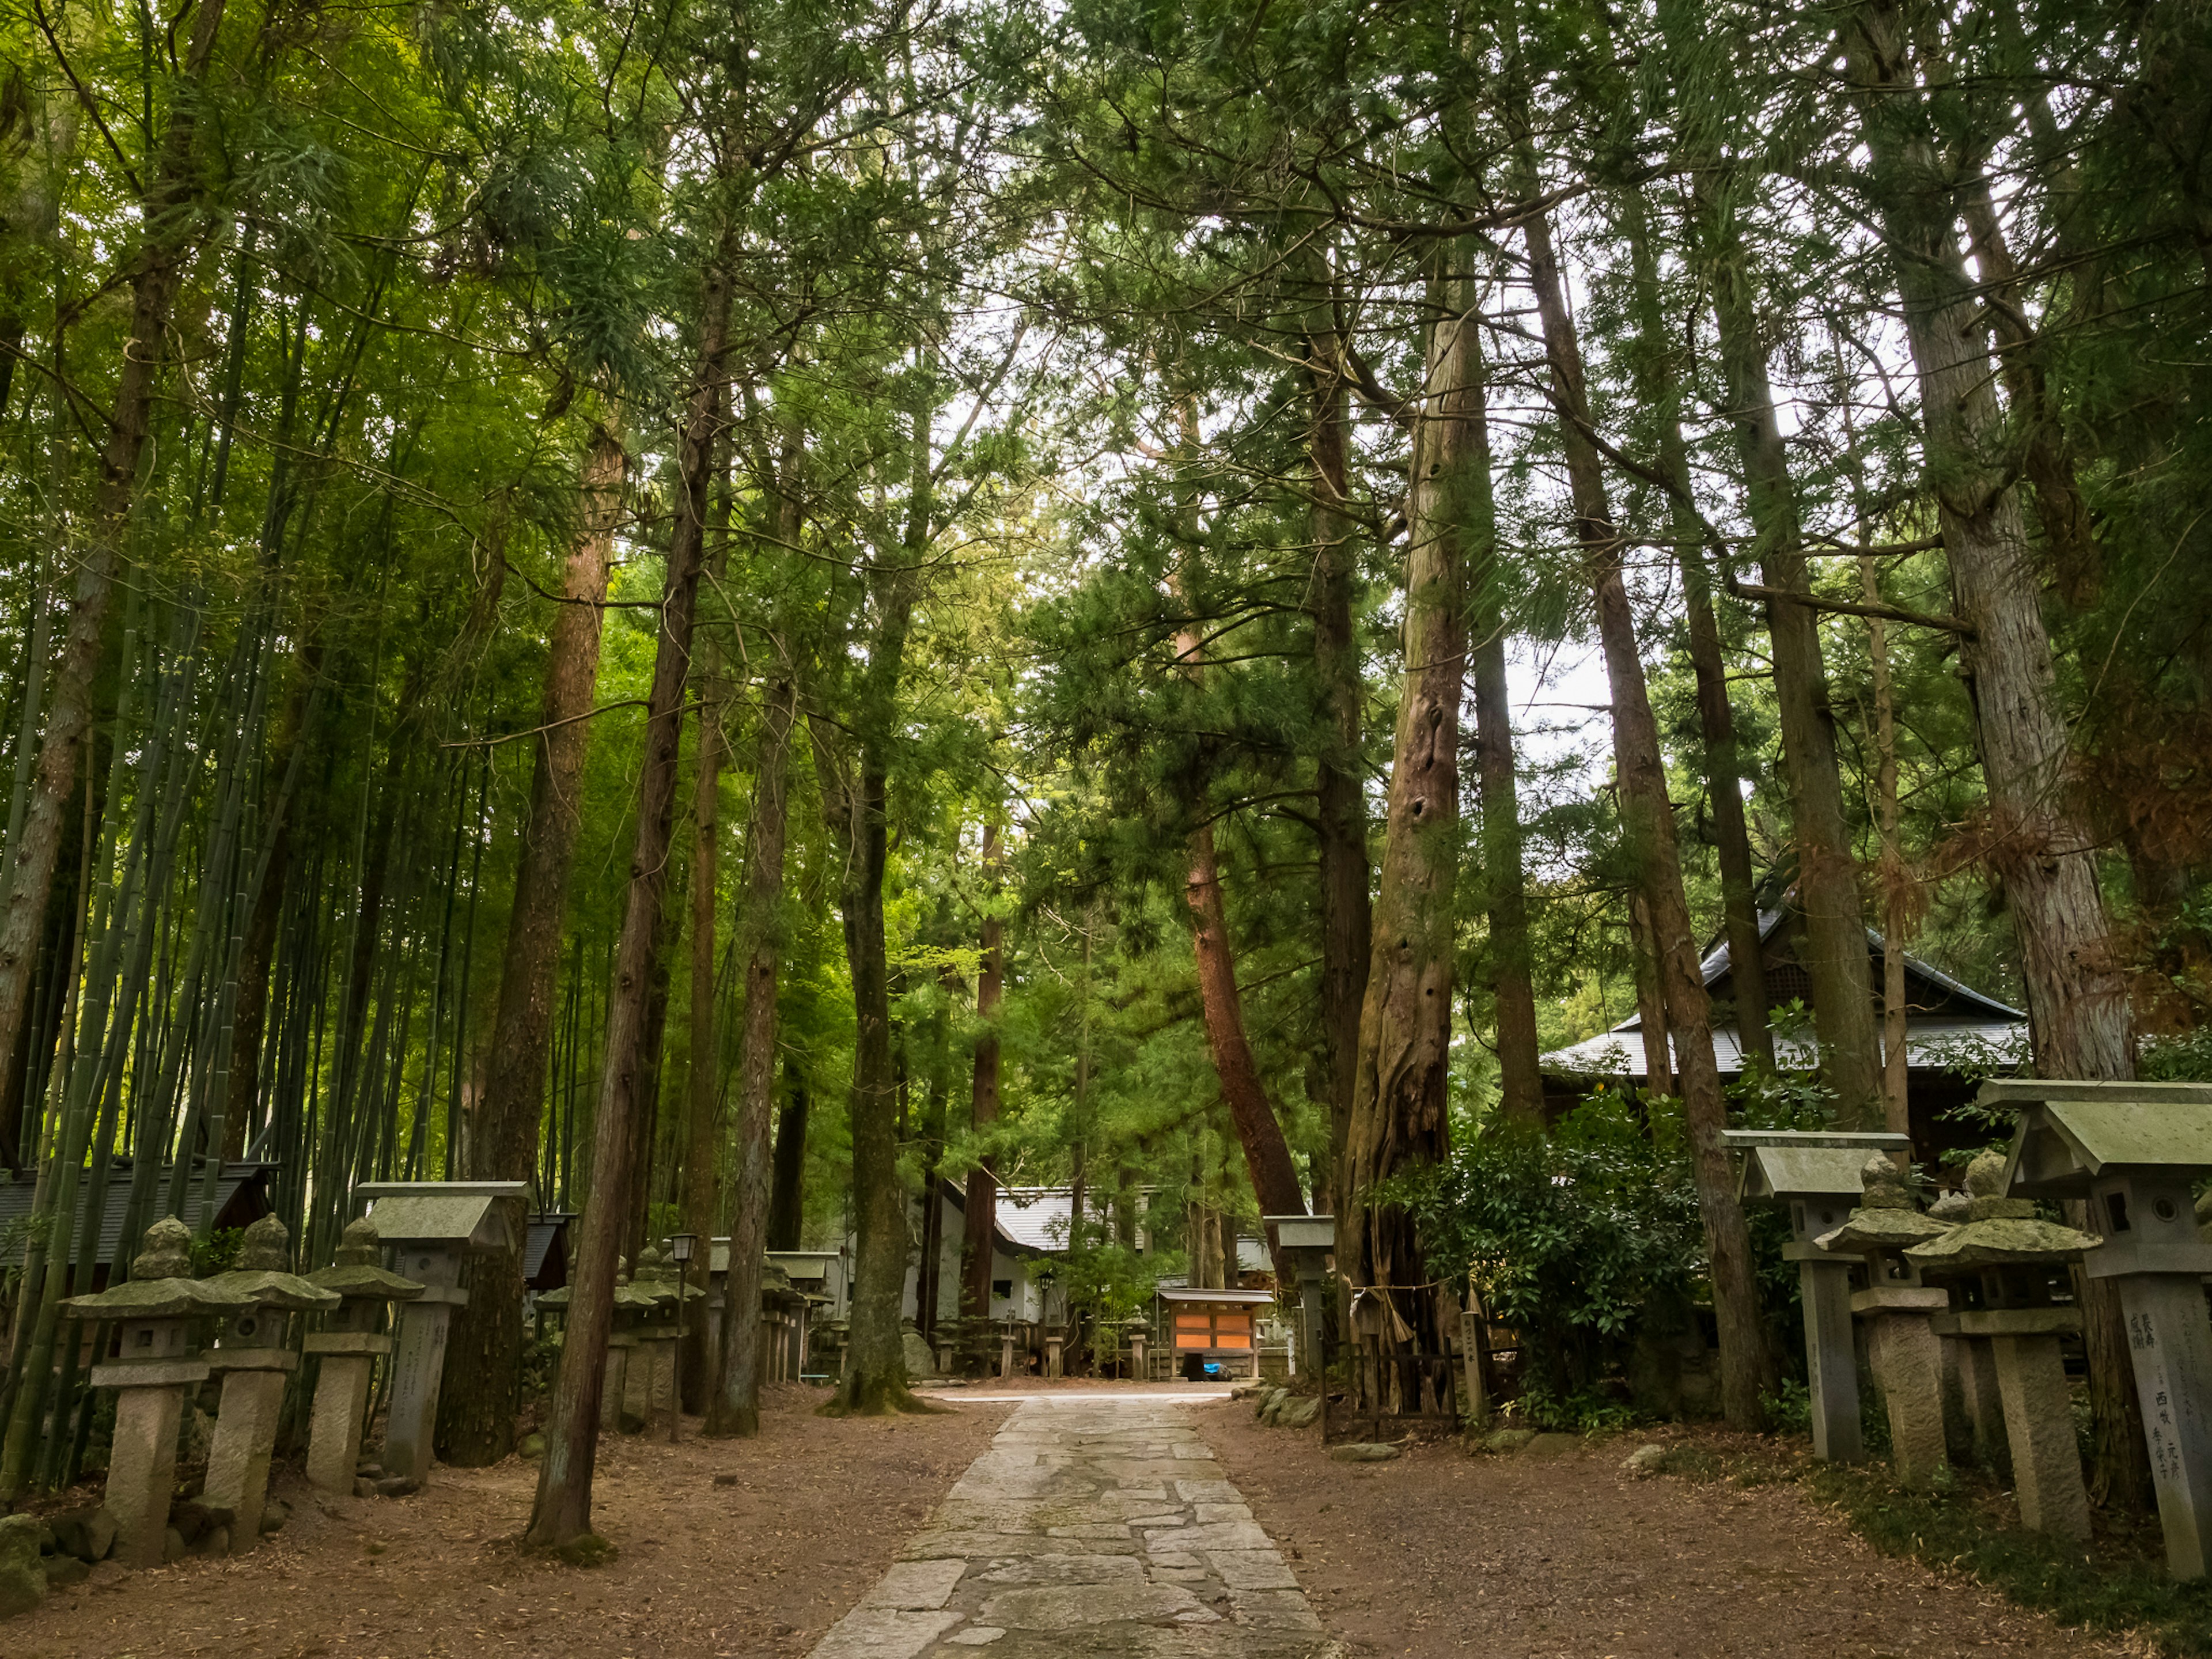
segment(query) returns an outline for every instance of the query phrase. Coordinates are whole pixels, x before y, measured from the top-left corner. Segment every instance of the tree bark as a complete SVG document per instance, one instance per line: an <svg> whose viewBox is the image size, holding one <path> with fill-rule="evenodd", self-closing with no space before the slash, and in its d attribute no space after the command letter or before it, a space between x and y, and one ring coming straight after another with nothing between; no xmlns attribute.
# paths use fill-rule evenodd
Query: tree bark
<svg viewBox="0 0 2212 1659"><path fill-rule="evenodd" d="M1320 1012L1328 1091L1329 1166L1327 1186L1334 1188L1349 1127L1357 1068L1359 1018L1371 953L1371 916L1363 760L1362 678L1354 605L1356 547L1346 502L1346 402L1334 322L1309 335L1309 352L1318 367L1310 376L1310 417L1309 451L1314 477L1311 515L1314 560L1309 601L1313 620L1313 656L1327 723L1316 761L1316 811L1322 954ZM1316 1200L1335 1204L1316 1181Z"/></svg>
<svg viewBox="0 0 2212 1659"><path fill-rule="evenodd" d="M124 557L141 462L150 433L155 384L185 262L200 230L202 179L193 159L202 92L225 9L225 0L203 0L192 25L139 222L147 234L134 257L130 331L123 352L86 549L54 674L52 696L23 824L6 852L4 914L0 914L0 1055L14 1053L27 1011L29 991L75 781L92 724L103 639Z"/></svg>
<svg viewBox="0 0 2212 1659"><path fill-rule="evenodd" d="M719 708L702 708L698 720L693 817L695 845L690 877L690 975L686 1133L682 1175L684 1224L705 1246L695 1250L696 1278L704 1291L712 1243L720 1217L718 1145L722 1090L716 1014L716 907L719 879L720 788L725 744ZM680 1370L685 1389L678 1409L696 1414L705 1413L714 1379L703 1317L686 1325ZM702 700L719 690L719 654L710 640L699 653Z"/></svg>
<svg viewBox="0 0 2212 1659"><path fill-rule="evenodd" d="M2019 939L2035 1069L2046 1079L2124 1079L2135 1070L2130 1010L2095 872L2095 838L2069 792L2069 747L2018 487L2004 458L2003 422L1990 364L1981 295L1959 254L1953 197L1914 75L1906 21L1893 0L1863 0L1844 22L1844 47L1871 165L1867 178L1892 253L1905 328L1920 384L1927 474L1950 568L1956 615L1974 631L1960 637L1960 662L1973 708L1988 798L1988 858L2002 881ZM2083 1302L2100 1491L2134 1504L2149 1489L2148 1458L2118 1297L2106 1281L2088 1281Z"/></svg>
<svg viewBox="0 0 2212 1659"><path fill-rule="evenodd" d="M1446 1157L1459 820L1458 749L1468 599L1462 531L1488 480L1481 416L1480 326L1472 279L1450 266L1465 250L1446 244L1428 288L1431 316L1409 471L1401 683L1370 974L1362 1014L1355 1101L1347 1147L1345 1214L1338 1221L1339 1270L1356 1285L1419 1286L1429 1279L1409 1213L1377 1200L1373 1189L1401 1170ZM1392 1298L1422 1351L1435 1352L1440 1333L1433 1297Z"/></svg>
<svg viewBox="0 0 2212 1659"><path fill-rule="evenodd" d="M1000 1042L996 1019L1003 990L1002 923L994 910L987 913L981 927L976 1011L979 1030L974 1053L970 1129L980 1138L995 1124L1000 1112ZM967 1178L963 1215L962 1315L966 1320L981 1321L989 1318L994 1246L996 1197L995 1158L981 1156ZM982 830L982 857L991 890L995 894L1000 865L999 830L996 823L987 821Z"/></svg>
<svg viewBox="0 0 2212 1659"><path fill-rule="evenodd" d="M1882 1025L1884 1126L1890 1132L1910 1133L1905 946L1910 917L1910 876L1904 861L1899 829L1899 770L1893 692L1884 620L1871 617L1868 622L1871 686L1874 700L1877 756L1876 813L1881 850L1878 871L1884 906ZM1859 556L1863 592L1870 605L1881 602L1875 560L1868 553Z"/></svg>
<svg viewBox="0 0 2212 1659"><path fill-rule="evenodd" d="M769 1128L773 1106L787 819L787 764L797 703L797 682L787 669L767 687L755 771L755 793L748 842L747 891L738 933L746 951L734 1201L724 1303L723 1341L705 1431L710 1437L758 1434L761 1358L759 1310L769 1219Z"/></svg>
<svg viewBox="0 0 2212 1659"><path fill-rule="evenodd" d="M1506 658L1506 632L1503 612L1488 570L1476 574L1470 681L1475 716L1474 752L1480 791L1480 842L1489 935L1487 957L1500 1077L1500 1108L1510 1116L1536 1123L1544 1116L1534 975Z"/></svg>
<svg viewBox="0 0 2212 1659"><path fill-rule="evenodd" d="M1732 1427L1755 1428L1763 1419L1762 1395L1771 1382L1771 1359L1762 1328L1747 1226L1721 1137L1727 1115L1710 1026L1710 1010L1681 876L1673 810L1623 570L1621 538L1613 522L1590 426L1580 349L1565 299L1548 216L1540 212L1523 221L1532 285L1537 301L1572 491L1576 534L1583 547L1611 694L1614 754L1629 848L1650 911L1670 1028L1708 1258L1720 1342L1723 1413ZM1536 161L1522 137L1522 177L1533 184Z"/></svg>
<svg viewBox="0 0 2212 1659"><path fill-rule="evenodd" d="M809 1091L804 1066L797 1055L787 1054L782 1067L785 1103L777 1115L774 1152L773 1186L766 1235L767 1249L786 1251L800 1249L804 1234L804 1196L806 1138L810 1106Z"/></svg>
<svg viewBox="0 0 2212 1659"><path fill-rule="evenodd" d="M1192 915L1196 973L1209 1047L1221 1090L1247 1162L1253 1188L1263 1216L1306 1214L1306 1205L1282 1128L1264 1088L1246 1034L1211 824L1203 824L1191 836L1185 899ZM1284 1283L1292 1276L1279 1260L1279 1273Z"/></svg>
<svg viewBox="0 0 2212 1659"><path fill-rule="evenodd" d="M588 1531L604 1372L617 1260L634 1173L634 1121L652 1103L641 1091L646 1015L670 857L683 711L697 594L703 563L708 494L725 410L734 228L726 226L702 283L701 338L678 447L677 507L666 565L639 790L639 811L607 1024L605 1060L593 1130L592 1197L580 1224L563 1352L545 1431L545 1449L527 1541L540 1547L564 1545Z"/></svg>
<svg viewBox="0 0 2212 1659"><path fill-rule="evenodd" d="M550 629L531 788L485 1079L467 1146L470 1179L532 1180L537 1173L540 1108L546 1089L567 885L581 817L581 788L593 725L585 715L592 705L602 636L605 598L629 462L620 437L603 424L591 433L580 483L579 517L564 564L562 592ZM519 1255L480 1258L471 1271L470 1301L452 1316L447 1351L456 1358L440 1397L436 1455L457 1467L484 1467L505 1458L514 1447L514 1407L520 1359L522 1287Z"/></svg>

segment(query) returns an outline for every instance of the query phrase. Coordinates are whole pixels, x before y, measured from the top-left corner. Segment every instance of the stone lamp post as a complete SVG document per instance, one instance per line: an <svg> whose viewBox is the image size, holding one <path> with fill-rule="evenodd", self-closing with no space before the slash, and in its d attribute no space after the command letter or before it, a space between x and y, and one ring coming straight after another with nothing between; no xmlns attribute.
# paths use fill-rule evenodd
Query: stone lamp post
<svg viewBox="0 0 2212 1659"><path fill-rule="evenodd" d="M1814 1241L1824 1252L1858 1254L1866 1259L1869 1286L1850 1296L1851 1311L1868 1321L1870 1358L1891 1428L1893 1468L1900 1484L1917 1490L1931 1486L1947 1465L1941 1346L1930 1318L1949 1306L1946 1291L1921 1283L1917 1268L1903 1253L1947 1232L1947 1224L1921 1213L1904 1175L1888 1156L1876 1152L1862 1165L1862 1200L1842 1226Z"/></svg>
<svg viewBox="0 0 2212 1659"><path fill-rule="evenodd" d="M653 1294L633 1283L626 1258L618 1260L607 1348L604 1362L599 1418L603 1431L619 1431L624 1417L631 1357L641 1340L635 1327L638 1319L655 1305ZM538 1297L540 1307L566 1310L573 1287L564 1285ZM563 1360L567 1353L564 1311Z"/></svg>
<svg viewBox="0 0 2212 1659"><path fill-rule="evenodd" d="M646 1299L635 1329L640 1344L631 1360L625 1386L625 1409L648 1425L654 1413L672 1401L673 1370L678 1340L680 1291L696 1288L679 1285L663 1252L648 1243L641 1252L633 1277L633 1288Z"/></svg>
<svg viewBox="0 0 2212 1659"><path fill-rule="evenodd" d="M387 1474L423 1480L433 1461L433 1437L452 1312L468 1300L460 1281L471 1255L517 1250L527 1183L521 1182L362 1182L354 1195L370 1200L380 1239L395 1253L397 1270L425 1287L405 1308L395 1346L383 1462Z"/></svg>
<svg viewBox="0 0 2212 1659"><path fill-rule="evenodd" d="M1300 1375L1321 1379L1325 1285L1328 1259L1334 1244L1334 1218L1324 1215L1263 1216L1262 1229L1272 1231L1285 1257L1297 1279L1300 1297L1297 1368Z"/></svg>
<svg viewBox="0 0 2212 1659"><path fill-rule="evenodd" d="M1743 1200L1779 1206L1787 1211L1792 1234L1782 1254L1799 1266L1814 1455L1824 1461L1856 1462L1863 1455L1856 1358L1853 1336L1850 1279L1862 1257L1832 1254L1816 1241L1838 1228L1860 1197L1868 1154L1909 1150L1909 1137L1900 1133L1724 1130L1724 1144L1745 1153L1739 1193Z"/></svg>
<svg viewBox="0 0 2212 1659"><path fill-rule="evenodd" d="M190 1231L173 1216L148 1228L127 1281L96 1294L69 1298L64 1311L82 1320L113 1322L118 1328L117 1358L92 1368L91 1384L118 1390L105 1506L117 1522L116 1557L131 1566L152 1567L162 1565L179 1429L185 1390L206 1380L210 1368L198 1354L193 1327L210 1317L231 1316L250 1305L246 1300L191 1278Z"/></svg>
<svg viewBox="0 0 2212 1659"><path fill-rule="evenodd" d="M2126 1325L2171 1573L2179 1579L2203 1577L2212 1566L2212 1320L2208 1320L2202 1281L2212 1270L2212 1243L2199 1231L2192 1203L2194 1186L2212 1173L2212 1085L2006 1079L1984 1084L1978 1103L2016 1107L2021 1115L2006 1170L2006 1190L2013 1196L2085 1200L2104 1242L2082 1260L2085 1278L2115 1283Z"/></svg>
<svg viewBox="0 0 2212 1659"><path fill-rule="evenodd" d="M2059 1340L2081 1329L2080 1310L2053 1301L2054 1280L2071 1292L2070 1266L2099 1243L2079 1231L2037 1218L2033 1201L2002 1197L2006 1158L2000 1153L1985 1153L1967 1170L1968 1216L1964 1224L1905 1254L1927 1280L1947 1287L1953 1310L1936 1321L1963 1339L1988 1340L2022 1522L2028 1528L2079 1541L2090 1536L2089 1511Z"/></svg>
<svg viewBox="0 0 2212 1659"><path fill-rule="evenodd" d="M380 1264L381 1246L374 1223L363 1218L347 1225L332 1265L307 1276L310 1283L338 1297L337 1311L326 1319L323 1329L305 1338L304 1352L319 1356L320 1366L313 1406L307 1473L310 1484L324 1491L349 1494L352 1490L375 1358L392 1352L393 1338L377 1330L384 1305L408 1302L425 1293L425 1285L386 1271Z"/></svg>
<svg viewBox="0 0 2212 1659"><path fill-rule="evenodd" d="M222 1374L222 1390L204 1492L208 1504L231 1510L230 1537L234 1553L251 1547L258 1540L287 1376L297 1367L298 1358L287 1340L292 1314L332 1311L340 1306L340 1296L290 1272L289 1232L273 1213L258 1219L246 1229L234 1268L204 1281L208 1288L245 1299L246 1304L228 1318L210 1357L211 1369Z"/></svg>

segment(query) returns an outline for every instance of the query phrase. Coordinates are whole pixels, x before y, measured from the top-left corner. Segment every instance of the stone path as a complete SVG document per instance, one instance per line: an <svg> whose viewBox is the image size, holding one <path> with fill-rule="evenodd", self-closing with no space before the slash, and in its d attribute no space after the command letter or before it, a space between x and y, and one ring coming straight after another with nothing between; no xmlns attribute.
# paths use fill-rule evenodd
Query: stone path
<svg viewBox="0 0 2212 1659"><path fill-rule="evenodd" d="M1327 1659L1336 1653L1278 1551L1172 1401L1129 1395L1075 1398L1062 1395L1024 1403L866 1599L816 1646L811 1659L951 1659L987 1649L994 1659L1061 1659L1067 1655L1159 1659Z"/></svg>

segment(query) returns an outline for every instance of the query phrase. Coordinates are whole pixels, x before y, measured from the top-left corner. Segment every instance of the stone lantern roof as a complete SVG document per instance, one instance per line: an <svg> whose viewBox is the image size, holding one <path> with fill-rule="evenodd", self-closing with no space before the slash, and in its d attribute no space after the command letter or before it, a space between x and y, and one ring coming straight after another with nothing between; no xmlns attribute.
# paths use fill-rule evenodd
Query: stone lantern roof
<svg viewBox="0 0 2212 1659"><path fill-rule="evenodd" d="M332 1265L306 1276L311 1285L348 1299L401 1301L411 1300L423 1294L427 1286L384 1269L379 1261L381 1251L377 1225L365 1217L347 1224Z"/></svg>
<svg viewBox="0 0 2212 1659"><path fill-rule="evenodd" d="M1851 1212L1844 1224L1816 1241L1825 1250L1857 1253L1905 1250L1937 1238L1950 1230L1946 1223L1920 1212L1905 1178L1887 1155L1878 1152L1868 1157L1861 1172L1863 1187L1860 1205Z"/></svg>
<svg viewBox="0 0 2212 1659"><path fill-rule="evenodd" d="M1973 1160L1966 1176L1967 1218L1937 1238L1906 1250L1907 1258L1927 1272L1961 1271L2009 1265L2030 1265L2075 1259L2101 1242L2079 1231L2039 1218L2033 1200L2004 1196L2008 1158L2004 1153L1989 1152Z"/></svg>
<svg viewBox="0 0 2212 1659"><path fill-rule="evenodd" d="M221 1290L253 1305L291 1312L328 1311L339 1306L339 1293L289 1271L289 1234L282 1221L273 1214L260 1218L246 1230L235 1267L204 1281L207 1288Z"/></svg>
<svg viewBox="0 0 2212 1659"><path fill-rule="evenodd" d="M196 1280L191 1277L190 1231L175 1217L165 1217L146 1230L140 1255L132 1262L130 1280L98 1293L69 1298L62 1305L71 1316L91 1320L137 1321L232 1313L255 1304L255 1297L239 1294L213 1280Z"/></svg>

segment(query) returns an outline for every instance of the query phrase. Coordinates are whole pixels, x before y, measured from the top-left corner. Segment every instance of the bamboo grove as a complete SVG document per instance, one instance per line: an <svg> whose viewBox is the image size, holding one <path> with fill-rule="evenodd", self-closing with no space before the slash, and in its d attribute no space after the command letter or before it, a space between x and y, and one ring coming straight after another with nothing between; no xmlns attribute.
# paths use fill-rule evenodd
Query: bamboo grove
<svg viewBox="0 0 2212 1659"><path fill-rule="evenodd" d="M1473 1139L1543 1122L1540 1052L1642 1013L1653 1121L1679 1121L1734 1423L1756 1424L1775 1375L1754 1242L1723 1164L1717 1023L1773 1080L1780 1032L1818 1035L1811 1111L1844 1127L1904 1126L1901 979L1871 997L1868 928L2027 1008L2037 1073L2091 1079L2204 1072L2212 441L2204 416L2212 228L2212 18L2199 0L1869 0L1780 11L1731 0L1183 4L1127 0L679 0L657 6L24 2L0 21L0 600L9 805L0 928L0 1158L37 1185L32 1219L3 1242L12 1291L0 1498L71 1477L93 1425L60 1266L169 1213L210 1230L223 1163L264 1162L302 1263L326 1261L364 1179L526 1179L537 1208L579 1212L566 1352L604 1346L618 1261L674 1225L732 1240L731 1295L757 1297L763 1246L856 1240L845 1409L906 1407L899 1298L937 1182L1073 1186L1070 1277L1103 1318L1126 1310L1140 1208L1154 1249L1213 1273L1261 1214L1333 1211L1346 1277L1388 1289L1416 1344L1440 1318L1403 1177ZM449 1462L505 1456L526 1356L513 1261L477 1273L439 1431ZM535 1538L587 1530L599 1367L563 1364L550 1388ZM1802 915L1803 999L1713 1007L1698 963L1714 940L1755 957L1759 915L1788 893ZM2090 1303L2101 1498L2136 1503L2145 1483L2115 1315ZM738 1320L728 1350L688 1366L711 1433L756 1431L759 1358ZM988 1312L988 1255L962 1297L927 1324Z"/></svg>

